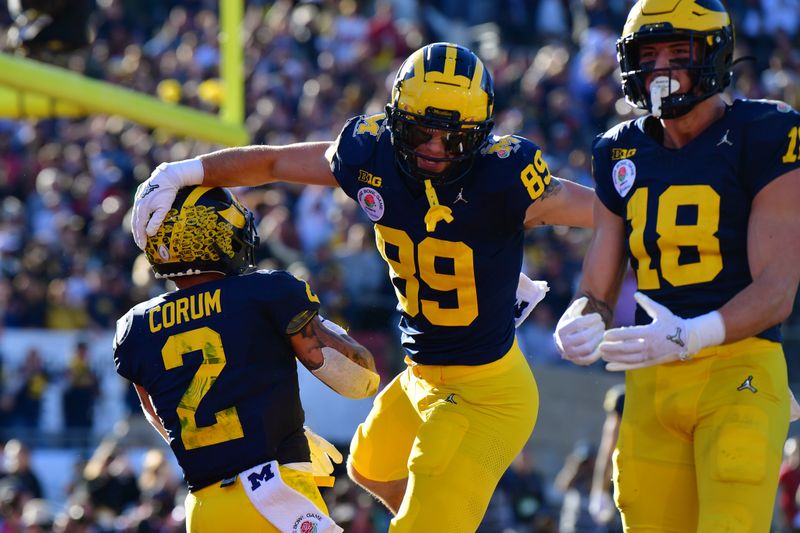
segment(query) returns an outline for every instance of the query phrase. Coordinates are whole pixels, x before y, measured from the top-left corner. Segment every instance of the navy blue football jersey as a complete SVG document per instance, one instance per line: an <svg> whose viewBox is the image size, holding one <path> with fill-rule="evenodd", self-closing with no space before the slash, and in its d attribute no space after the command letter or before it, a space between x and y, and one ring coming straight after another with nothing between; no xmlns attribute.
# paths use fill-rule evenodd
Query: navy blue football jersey
<svg viewBox="0 0 800 533"><path fill-rule="evenodd" d="M681 149L667 149L644 131L646 117L623 123L596 138L593 148L593 167L598 197L607 208L625 220L628 250L640 290L681 317L694 317L719 308L752 282L747 255L748 222L752 201L758 192L776 178L800 166L800 115L783 102L736 100L719 120ZM758 336L772 340L780 341L779 327L775 325ZM641 309L637 309L637 324L649 323L651 319Z"/></svg>
<svg viewBox="0 0 800 533"><path fill-rule="evenodd" d="M303 430L304 414L300 401L296 362L287 335L290 322L298 315L313 317L319 309L319 300L306 283L283 271L259 271L247 275L230 276L159 296L132 308L118 323L114 346L114 358L118 373L146 390L169 435L170 445L182 469L190 490L196 490L269 460L285 462L309 461L309 451Z"/></svg>
<svg viewBox="0 0 800 533"><path fill-rule="evenodd" d="M428 232L424 221L429 205L422 183L406 176L398 170L389 133L384 126L384 114L354 117L344 127L337 141L331 164L332 171L345 193L356 201L374 224L378 250L386 261L399 303L403 346L411 359L422 364L479 365L498 359L510 349L514 336L513 308L522 260L525 210L543 194L553 181L538 146L520 137L494 137L478 156L471 171L453 184L435 187L439 203L452 209L453 222L439 222L433 232Z"/></svg>

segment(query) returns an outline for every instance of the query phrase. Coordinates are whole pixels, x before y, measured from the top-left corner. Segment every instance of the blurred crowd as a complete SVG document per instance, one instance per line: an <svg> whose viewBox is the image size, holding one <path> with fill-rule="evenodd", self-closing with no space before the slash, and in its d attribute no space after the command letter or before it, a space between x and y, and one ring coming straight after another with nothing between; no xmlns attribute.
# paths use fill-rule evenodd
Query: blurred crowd
<svg viewBox="0 0 800 533"><path fill-rule="evenodd" d="M452 41L472 47L492 70L496 93L496 133L525 135L542 147L554 175L592 186L589 146L593 137L613 124L636 116L621 96L614 44L631 3L627 0L276 0L247 0L244 20L246 125L254 144L333 139L349 116L383 111L396 68L409 52L430 41ZM146 128L116 116L91 116L84 118L0 119L0 328L39 328L92 331L113 329L117 318L134 304L165 291L165 285L153 279L129 232L129 212L136 188L160 162L195 156L218 147ZM348 326L375 354L380 369L389 375L403 362L395 335L396 299L376 250L370 221L341 191L279 184L237 191L241 199L254 211L261 241L256 257L263 268L285 268L310 281L320 296L326 315ZM71 70L172 102L216 113L220 102L217 0L98 0L91 19L97 35L92 45L58 59ZM730 0L729 5L737 30L736 63L732 96L777 99L800 107L800 0ZM181 484L162 479L156 466L120 483L114 503L93 501L93 481L125 470L111 443L99 447L78 475L64 512L48 515L61 531L170 531L181 528L181 510L173 505ZM551 331L571 298L589 235L584 229L544 228L528 232L524 268L531 278L548 280L552 290L518 332L524 352L537 364L559 364ZM521 457L501 484L489 518L519 531L548 531L558 523L546 502L552 487L537 475L530 458ZM10 425L49 383L46 373L36 371L36 354L20 369L3 369L0 421ZM330 494L334 515L356 533L385 530L386 515L343 478ZM19 492L0 484L1 531L16 531L46 507L34 489L28 502L18 500ZM78 384L75 402L91 402L97 388L77 361L69 380ZM632 322L632 282L628 277L616 319L621 325ZM573 528L562 524L561 531L606 531L604 526L576 521ZM6 12L0 15L0 43L12 24ZM575 450L577 464L591 456L591 445ZM11 376L32 375L26 393ZM108 521L98 508L134 518ZM583 470L577 466L572 480L563 487L583 483ZM9 441L5 451L26 448L22 442Z"/></svg>

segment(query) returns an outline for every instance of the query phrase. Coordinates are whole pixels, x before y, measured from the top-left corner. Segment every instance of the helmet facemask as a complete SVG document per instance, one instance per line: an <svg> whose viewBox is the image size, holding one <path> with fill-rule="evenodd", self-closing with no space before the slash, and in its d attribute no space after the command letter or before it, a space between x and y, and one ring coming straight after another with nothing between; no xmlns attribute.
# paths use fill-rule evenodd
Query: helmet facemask
<svg viewBox="0 0 800 533"><path fill-rule="evenodd" d="M620 65L623 90L627 101L635 107L649 111L658 118L673 119L685 115L698 103L725 89L730 84L734 40L731 26L705 31L674 29L669 22L644 26L638 31L621 38L617 43L618 58ZM640 63L640 50L643 45L664 42L686 41L690 50L689 57L666 68L655 69L655 63ZM690 81L690 87L680 87L679 92L663 91L658 102L658 91L647 91L645 80L652 74L654 79L664 76L668 81L667 87L674 86L673 81L677 77L673 74L679 70L687 71Z"/></svg>
<svg viewBox="0 0 800 533"><path fill-rule="evenodd" d="M485 144L494 123L491 119L479 122L467 121L460 121L458 112L429 108L424 116L396 109L392 111L391 106L387 106L387 116L391 115L392 140L398 157L398 164L403 172L419 180L430 180L437 185L452 183L464 176L472 167L476 155ZM419 146L430 141L434 134L429 130L439 130L446 154L440 157L433 156L417 151ZM449 164L443 172L432 172L419 167L417 163L417 157L436 163L445 162ZM442 119L449 115L450 119Z"/></svg>
<svg viewBox="0 0 800 533"><path fill-rule="evenodd" d="M486 143L493 126L493 86L491 78L480 59L467 49L450 43L434 43L415 52L401 66L394 83L391 102L386 106L387 128L390 133L400 171L414 179L440 185L452 183L463 177L471 168L477 155ZM430 141L434 133L430 130L437 130L444 145L444 156L433 156L419 150L420 146ZM440 173L419 167L418 158L435 163L447 163L447 167Z"/></svg>

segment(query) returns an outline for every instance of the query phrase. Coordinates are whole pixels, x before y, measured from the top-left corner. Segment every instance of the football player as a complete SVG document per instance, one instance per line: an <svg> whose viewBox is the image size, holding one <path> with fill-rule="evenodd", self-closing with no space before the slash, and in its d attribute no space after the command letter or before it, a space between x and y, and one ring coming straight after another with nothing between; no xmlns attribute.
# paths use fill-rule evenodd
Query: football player
<svg viewBox="0 0 800 533"><path fill-rule="evenodd" d="M492 136L494 96L491 76L481 60L469 49L450 43L433 43L413 52L399 68L385 113L351 118L344 126L336 141L232 148L178 162L161 164L137 192L132 223L135 238L140 247L156 231L177 189L188 184L252 186L274 181L337 186L356 201L374 224L377 248L387 264L402 315L400 326L407 367L378 395L372 410L352 440L348 468L352 478L383 501L395 515L390 528L393 532L444 531L474 531L479 525L498 480L530 436L538 413L538 394L533 375L515 340L515 292L526 283L519 275L522 262L524 229L543 224L590 226L592 190L552 176L540 148L521 136Z"/></svg>
<svg viewBox="0 0 800 533"><path fill-rule="evenodd" d="M317 377L340 394L358 399L376 393L379 379L370 352L347 335L339 326L318 316L319 300L307 283L283 271L251 271L257 237L251 213L226 189L195 186L181 189L156 233L146 240L145 254L158 278L172 278L179 289L137 305L119 320L113 348L117 372L134 383L147 418L169 444L182 468L190 492L186 498L188 532L244 531L343 531L329 518L315 481L315 475L325 477L332 471L329 456L341 461L341 455L332 446L303 427L304 415L300 401L295 356Z"/></svg>
<svg viewBox="0 0 800 533"><path fill-rule="evenodd" d="M602 357L611 371L626 371L626 397L615 463L616 500L628 531L769 532L782 450L790 418L790 394L779 326L792 310L800 273L800 115L784 102L736 100L730 105L720 93L730 82L735 36L729 15L720 0L640 0L631 10L617 46L625 96L631 104L650 114L621 124L598 137L592 145L597 198L594 209L595 228L576 299L559 321L555 337L564 357L583 365ZM637 326L607 330L628 259L637 274Z"/></svg>

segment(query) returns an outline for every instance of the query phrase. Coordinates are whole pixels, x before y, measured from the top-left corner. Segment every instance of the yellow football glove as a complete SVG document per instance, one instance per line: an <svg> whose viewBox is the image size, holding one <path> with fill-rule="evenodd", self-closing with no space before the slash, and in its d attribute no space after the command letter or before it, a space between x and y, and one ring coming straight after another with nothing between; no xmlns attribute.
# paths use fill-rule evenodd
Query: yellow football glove
<svg viewBox="0 0 800 533"><path fill-rule="evenodd" d="M324 486L328 487L333 486L334 478L331 474L333 473L334 467L333 463L341 464L343 460L342 454L329 442L312 431L308 426L304 426L305 433L308 443L310 451L312 468L312 473L318 486Z"/></svg>

